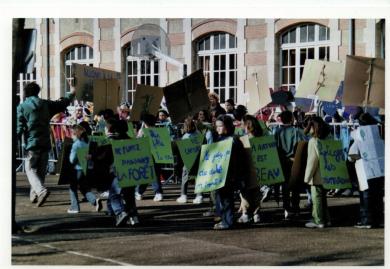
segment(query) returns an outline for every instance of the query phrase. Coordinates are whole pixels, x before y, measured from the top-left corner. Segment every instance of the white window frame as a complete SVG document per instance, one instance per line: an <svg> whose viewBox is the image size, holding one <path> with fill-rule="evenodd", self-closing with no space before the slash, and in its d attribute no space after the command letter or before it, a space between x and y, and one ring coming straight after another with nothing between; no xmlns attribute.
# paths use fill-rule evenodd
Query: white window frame
<svg viewBox="0 0 390 269"><path fill-rule="evenodd" d="M18 86L18 90L16 93L16 95L20 97L20 103L22 103L24 98L24 88L27 84L32 82L36 82L36 70L35 68L33 73L19 73L19 78L17 81Z"/></svg>
<svg viewBox="0 0 390 269"><path fill-rule="evenodd" d="M296 90L299 85L301 77L301 69L304 65L300 65L300 50L305 49L314 48L314 59L319 59L319 50L321 47L325 47L325 56L329 61L330 57L330 49L332 45L330 38L330 28L322 25L310 23L306 23L297 25L287 30L282 34L280 35L279 42L280 48L279 52L280 58L279 65L280 63L280 73L279 77L281 86L290 89L290 87L295 87ZM283 50L295 50L295 83L290 83L290 72L288 72L287 84L283 83L283 60L282 56ZM300 42L300 33L301 27L306 25L314 25L314 41L310 42ZM295 29L296 29L295 43L282 43L283 34ZM328 39L319 41L319 26L326 27L327 31L326 36ZM287 67L289 68L293 67L290 63L289 51L288 54L288 63Z"/></svg>
<svg viewBox="0 0 390 269"><path fill-rule="evenodd" d="M229 48L229 38L231 34L227 33L212 33L196 42L196 59L197 67L204 70L205 78L208 74L209 78L209 84L207 88L212 92L218 91L219 96L221 97L221 91L223 90L225 94L225 100L232 98L236 104L237 100L238 90L237 84L238 85L237 79L238 73L238 65L237 60L238 54L237 41L237 37L235 36L235 48ZM215 71L220 73L225 71L225 86L219 87L214 87L214 57L218 55L225 55L225 69L222 69ZM225 39L226 45L224 49L214 49L214 35L225 34ZM206 38L210 38L210 50L199 50L199 43ZM209 55L209 70L205 70L204 66L200 66L200 57L204 58ZM230 54L234 54L235 61L235 65L233 69L230 69ZM230 72L234 72L235 77L234 80L234 85L230 85ZM233 88L234 96L230 96L230 89Z"/></svg>
<svg viewBox="0 0 390 269"><path fill-rule="evenodd" d="M71 83L73 83L74 77L72 77L72 64L75 63L84 65L93 66L94 65L94 61L95 53L93 52L93 48L86 45L78 45L74 46L65 52L64 57L64 64L65 62L64 71L65 77L64 88L65 86L64 91L65 93L69 93L68 83L67 80L70 80ZM78 56L78 50L82 47L86 47L86 58L84 59L79 59ZM75 59L71 59L67 60L66 57L73 49L75 54ZM70 76L67 76L67 67L69 67L70 71L70 73L69 71ZM90 56L90 51L92 51L93 56L91 59Z"/></svg>
<svg viewBox="0 0 390 269"><path fill-rule="evenodd" d="M132 106L132 102L129 101L129 93L132 97L131 99L133 102L135 95L136 89L136 85L130 87L129 82L129 78L137 77L137 84L141 84L153 86L161 86L161 76L160 76L162 68L162 62L164 61L158 60L147 60L136 57L129 55L130 45L126 50L126 61L125 65L126 79L125 83L127 91L126 97L126 101ZM149 62L150 64L150 73L141 74L141 67L142 61ZM129 62L137 62L137 70L136 74L129 74L128 66ZM155 74L154 65L156 61L158 64L158 72ZM148 84L146 83L146 76L150 76L150 83ZM142 83L142 77L145 77L144 83ZM158 80L156 83L155 76L157 76Z"/></svg>

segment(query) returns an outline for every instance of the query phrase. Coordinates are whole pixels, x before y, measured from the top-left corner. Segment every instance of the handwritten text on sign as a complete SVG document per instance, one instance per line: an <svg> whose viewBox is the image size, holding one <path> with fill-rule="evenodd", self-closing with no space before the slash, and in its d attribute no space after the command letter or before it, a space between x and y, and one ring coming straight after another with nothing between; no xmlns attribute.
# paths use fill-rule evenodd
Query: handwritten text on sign
<svg viewBox="0 0 390 269"><path fill-rule="evenodd" d="M341 141L331 140L318 140L318 146L320 161L320 173L323 180L325 189L343 189L352 187L350 181L349 177L342 145Z"/></svg>
<svg viewBox="0 0 390 269"><path fill-rule="evenodd" d="M202 145L201 151L200 162L198 172L196 179L195 188L195 193L210 192L222 188L225 184L227 173L229 166L230 159L233 139L231 138L212 144Z"/></svg>
<svg viewBox="0 0 390 269"><path fill-rule="evenodd" d="M128 187L155 182L156 178L153 159L150 150L149 144L147 138L139 138L141 139L123 140L115 140L111 141L114 158L115 175L117 175L120 187Z"/></svg>
<svg viewBox="0 0 390 269"><path fill-rule="evenodd" d="M172 150L169 132L167 128L145 128L144 131L145 135L149 138L150 145L153 156L156 163L168 164L172 164L174 163Z"/></svg>
<svg viewBox="0 0 390 269"><path fill-rule="evenodd" d="M256 171L257 176L257 180L263 185L270 185L279 183L284 182L284 177L279 158L274 137L272 136L264 136L262 137L255 137L250 139L250 142L252 150L252 158Z"/></svg>
<svg viewBox="0 0 390 269"><path fill-rule="evenodd" d="M177 141L177 145L184 164L188 171L189 170L190 170L194 164L196 160L196 159L199 155L204 138L204 137L205 136L200 133L195 135L194 135L189 138Z"/></svg>

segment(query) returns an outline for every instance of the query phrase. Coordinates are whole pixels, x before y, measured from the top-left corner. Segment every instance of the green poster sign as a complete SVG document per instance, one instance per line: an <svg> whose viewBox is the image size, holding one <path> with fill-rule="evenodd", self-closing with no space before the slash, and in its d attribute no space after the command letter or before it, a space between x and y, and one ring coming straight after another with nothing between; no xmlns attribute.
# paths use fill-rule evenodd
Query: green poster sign
<svg viewBox="0 0 390 269"><path fill-rule="evenodd" d="M185 166L189 172L191 169L195 162L201 149L202 143L203 145L204 135L200 133L191 137L190 138L176 141L179 151Z"/></svg>
<svg viewBox="0 0 390 269"><path fill-rule="evenodd" d="M225 184L227 173L229 166L230 159L233 139L231 138L222 141L211 144L202 145L201 149L200 162L195 184L195 193L210 192L222 188Z"/></svg>
<svg viewBox="0 0 390 269"><path fill-rule="evenodd" d="M143 129L145 136L149 138L149 141L152 154L156 163L169 164L173 164L174 162L169 131L166 127L162 128L145 128Z"/></svg>
<svg viewBox="0 0 390 269"><path fill-rule="evenodd" d="M245 131L244 128L238 127L236 127L234 133L234 134L238 136L242 136L245 135Z"/></svg>
<svg viewBox="0 0 390 269"><path fill-rule="evenodd" d="M89 147L81 147L83 148L79 148L76 153L77 155L78 162L81 167L82 167L84 175L88 174L87 173L88 162L86 158L89 152Z"/></svg>
<svg viewBox="0 0 390 269"><path fill-rule="evenodd" d="M156 178L153 159L150 150L149 142L147 138L141 138L139 139L115 140L112 141L112 148L114 159L114 169L117 176L120 187L128 187L155 182Z"/></svg>
<svg viewBox="0 0 390 269"><path fill-rule="evenodd" d="M334 140L318 140L318 146L320 161L319 159L320 167L320 173L323 180L325 190L326 189L339 189L352 188L346 164L345 156L343 150L342 142Z"/></svg>
<svg viewBox="0 0 390 269"><path fill-rule="evenodd" d="M92 142L96 142L98 146L101 146L108 145L112 142L105 136L89 136L89 141Z"/></svg>
<svg viewBox="0 0 390 269"><path fill-rule="evenodd" d="M262 129L264 134L268 135L269 133L269 131L264 121L260 120L258 120L259 123Z"/></svg>
<svg viewBox="0 0 390 269"><path fill-rule="evenodd" d="M283 182L285 181L278 154L275 140L273 136L263 136L261 137L254 137L250 139L250 141L252 152L252 160L254 164L256 170L256 174L258 182L262 185L271 185Z"/></svg>
<svg viewBox="0 0 390 269"><path fill-rule="evenodd" d="M131 123L133 122L128 122L128 131L127 133L130 138L135 138L136 136L136 135L133 124Z"/></svg>

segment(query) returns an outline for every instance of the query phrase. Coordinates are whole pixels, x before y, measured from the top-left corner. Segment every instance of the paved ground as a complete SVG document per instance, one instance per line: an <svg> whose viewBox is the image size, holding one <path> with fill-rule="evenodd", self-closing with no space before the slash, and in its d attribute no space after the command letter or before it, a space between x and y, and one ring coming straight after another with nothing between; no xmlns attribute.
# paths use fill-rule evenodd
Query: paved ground
<svg viewBox="0 0 390 269"><path fill-rule="evenodd" d="M57 176L50 176L47 181L52 193L43 207L35 208L28 200L28 184L25 176L20 173L17 177L17 220L20 225L28 225L33 229L32 233L12 236L12 265L195 265L384 265L384 229L361 230L351 227L356 222L358 213L358 197L342 198L328 198L333 227L320 230L311 230L303 227L306 220L310 218L309 211L303 211L302 220L291 222L282 221L282 210L274 200L264 203L260 224L239 227L228 231L212 231L213 218L201 216L207 208L207 202L201 205L186 204L180 205L175 202L179 192L178 185L164 185L165 196L164 202L156 203L152 201L152 194L148 190L145 200L138 202L142 226L135 228L114 228L112 219L102 213L91 212L92 207L85 203L81 204L82 213L75 215L68 215L66 211L69 202L67 186L57 186Z"/></svg>

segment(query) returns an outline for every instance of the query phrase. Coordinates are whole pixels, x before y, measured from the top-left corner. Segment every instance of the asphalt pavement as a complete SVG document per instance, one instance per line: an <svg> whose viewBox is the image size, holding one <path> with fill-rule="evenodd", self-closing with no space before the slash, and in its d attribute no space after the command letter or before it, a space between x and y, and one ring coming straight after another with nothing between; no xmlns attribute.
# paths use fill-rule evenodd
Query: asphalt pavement
<svg viewBox="0 0 390 269"><path fill-rule="evenodd" d="M12 235L12 265L256 265L260 266L277 265L321 265L325 266L346 265L384 265L384 228L364 230L354 228L359 212L359 197L329 197L328 202L332 223L331 227L323 229L309 229L304 227L305 222L310 219L310 210L303 209L299 219L287 221L283 219L283 210L273 198L263 204L261 212L261 222L257 224L241 225L231 230L221 231L213 231L214 217L205 217L201 214L209 208L208 197L199 206L191 203L193 188L189 189L190 199L188 204L179 204L175 201L180 192L180 186L175 184L164 185L164 200L160 202L153 202L153 195L149 187L143 200L137 201L140 217L141 225L137 227L127 227L115 228L113 218L104 214L105 204L103 212L93 212L93 207L85 202L81 203L81 213L71 215L66 213L69 203L68 186L57 186L58 176L48 176L46 180L51 193L46 203L38 209L29 200L29 186L26 176L21 173L17 175L16 218L18 225L28 227L28 233ZM305 197L302 196L301 207L305 207Z"/></svg>

